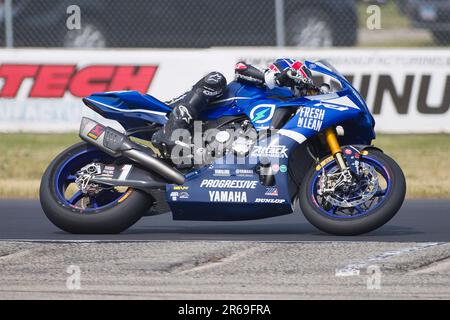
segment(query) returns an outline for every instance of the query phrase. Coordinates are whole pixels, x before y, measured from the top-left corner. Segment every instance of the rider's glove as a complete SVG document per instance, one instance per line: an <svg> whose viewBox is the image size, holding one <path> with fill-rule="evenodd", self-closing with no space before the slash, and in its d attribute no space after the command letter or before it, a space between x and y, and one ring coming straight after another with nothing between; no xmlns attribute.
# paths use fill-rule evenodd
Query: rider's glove
<svg viewBox="0 0 450 320"><path fill-rule="evenodd" d="M280 73L276 73L268 69L268 70L265 71L264 76L264 81L266 85L269 89L273 89L275 87L291 87L293 83L292 84L292 79L288 78L287 69Z"/></svg>
<svg viewBox="0 0 450 320"><path fill-rule="evenodd" d="M289 68L282 71L282 72L275 75L275 81L278 87L288 87L292 86L293 82L291 78L288 75Z"/></svg>

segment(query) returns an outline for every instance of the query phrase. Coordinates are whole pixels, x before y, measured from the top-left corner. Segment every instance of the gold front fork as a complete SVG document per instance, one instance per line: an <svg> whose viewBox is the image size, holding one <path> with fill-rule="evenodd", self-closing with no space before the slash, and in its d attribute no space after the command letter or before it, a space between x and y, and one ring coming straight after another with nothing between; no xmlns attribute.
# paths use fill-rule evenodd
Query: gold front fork
<svg viewBox="0 0 450 320"><path fill-rule="evenodd" d="M325 130L325 135L326 141L331 152L337 163L342 171L344 171L348 169L348 168L344 159L341 148L338 141L335 131L333 128L329 128Z"/></svg>

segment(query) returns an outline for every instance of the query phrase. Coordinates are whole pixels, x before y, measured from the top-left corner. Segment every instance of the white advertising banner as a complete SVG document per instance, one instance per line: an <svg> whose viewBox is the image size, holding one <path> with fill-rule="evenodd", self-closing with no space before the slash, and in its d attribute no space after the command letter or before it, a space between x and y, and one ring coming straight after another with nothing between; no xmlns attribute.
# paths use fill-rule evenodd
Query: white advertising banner
<svg viewBox="0 0 450 320"><path fill-rule="evenodd" d="M307 50L272 48L214 48L194 50L61 50L26 49L0 50L0 132L29 131L33 132L76 131L82 115L93 116L93 112L82 104L81 98L95 92L122 90L137 90L165 101L186 91L205 74L213 70L222 72L230 82L234 78L234 63L244 61L263 68L279 56L311 60L326 59L351 81L364 97L377 122L376 128L377 132L397 133L450 132L450 49L335 49Z"/></svg>

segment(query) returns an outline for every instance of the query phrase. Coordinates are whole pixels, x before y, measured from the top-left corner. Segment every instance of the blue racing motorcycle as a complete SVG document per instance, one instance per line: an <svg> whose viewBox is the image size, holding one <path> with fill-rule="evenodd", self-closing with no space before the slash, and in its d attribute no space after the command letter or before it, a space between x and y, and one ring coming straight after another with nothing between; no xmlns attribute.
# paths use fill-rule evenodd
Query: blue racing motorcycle
<svg viewBox="0 0 450 320"><path fill-rule="evenodd" d="M88 118L82 118L79 135L83 141L69 148L56 157L43 175L40 191L40 201L45 214L59 228L72 233L118 233L127 229L143 216L171 212L175 220L198 220L221 221L258 219L293 213L300 207L307 220L321 230L336 235L356 235L371 231L385 224L396 214L404 201L406 186L404 175L396 162L371 144L374 137L374 120L361 96L344 77L325 61L306 62L308 69L330 78L333 86L328 85L328 89L312 95L294 95L292 90L285 88L270 89L231 82L225 95L201 115L201 122L194 131L194 136L179 140L179 153L169 155L150 143L152 135L166 122L171 107L151 96L132 91L97 93L83 99L86 105L104 117L118 121L125 129L121 132ZM195 137L197 131L201 132L200 137Z"/></svg>

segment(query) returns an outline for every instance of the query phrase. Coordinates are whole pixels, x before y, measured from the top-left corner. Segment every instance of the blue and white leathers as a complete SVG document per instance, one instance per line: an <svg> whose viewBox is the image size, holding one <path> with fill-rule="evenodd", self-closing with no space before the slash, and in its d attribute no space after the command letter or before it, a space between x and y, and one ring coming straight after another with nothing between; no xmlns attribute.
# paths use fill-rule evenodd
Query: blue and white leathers
<svg viewBox="0 0 450 320"><path fill-rule="evenodd" d="M332 78L339 83L340 89L333 93L313 96L293 97L291 91L286 88L267 89L233 82L229 83L227 93L210 108L202 114L202 120L214 120L226 117L245 115L251 122L258 132L271 128L276 111L281 108L296 108L293 116L274 134L257 142L243 163L228 163L223 159L219 159L210 165L192 171L186 174L186 182L182 185L167 184L166 189L166 198L175 219L204 220L227 220L256 219L286 214L293 212L293 202L296 192L290 181L290 167L300 165L289 161L293 152L324 130L339 124L345 128L344 144L369 145L375 137L374 128L375 123L363 99L347 80L325 62L314 62L305 61L306 66L312 71ZM117 120L127 129L139 127L151 122L163 124L167 121L167 115L171 110L167 105L148 95L142 95L136 91L95 94L85 98L86 104L107 118ZM260 181L260 175L256 170L262 161L269 164L274 172L274 184L270 186L263 185ZM310 157L305 151L304 158Z"/></svg>

